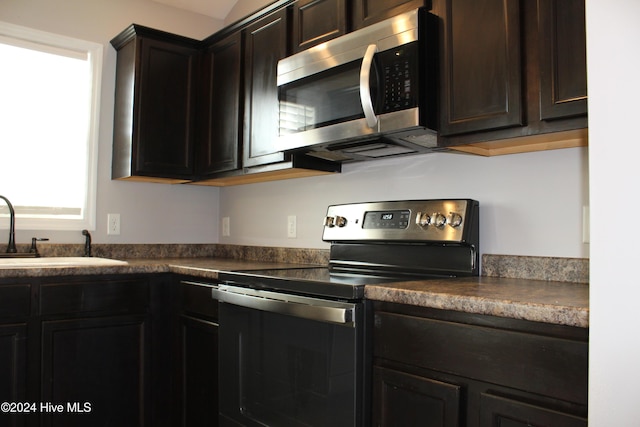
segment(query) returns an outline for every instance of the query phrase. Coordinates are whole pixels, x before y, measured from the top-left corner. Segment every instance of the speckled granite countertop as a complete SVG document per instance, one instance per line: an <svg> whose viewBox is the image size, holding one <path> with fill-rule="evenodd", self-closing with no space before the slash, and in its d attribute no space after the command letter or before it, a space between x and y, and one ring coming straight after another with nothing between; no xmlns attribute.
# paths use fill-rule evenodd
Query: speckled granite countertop
<svg viewBox="0 0 640 427"><path fill-rule="evenodd" d="M93 266L79 265L34 266L10 268L0 268L0 279L6 278L33 277L48 277L86 275L131 274L173 273L196 276L205 279L217 279L218 271L229 270L235 271L244 270L253 270L300 267L301 264L261 261L247 261L222 258L210 258L161 258L125 259L126 263L115 265L99 265Z"/></svg>
<svg viewBox="0 0 640 427"><path fill-rule="evenodd" d="M366 286L365 295L367 299L465 312L579 327L588 327L589 315L589 289L585 284L519 279L484 277L472 277L468 278L434 279L387 284L380 286Z"/></svg>
<svg viewBox="0 0 640 427"><path fill-rule="evenodd" d="M421 280L365 286L365 295L368 299L511 318L588 328L589 310L589 289L587 284L513 278L484 277ZM301 267L306 265L278 262L237 260L225 258L206 257L202 258L166 258L132 259L125 264L113 266L60 266L37 268L0 269L0 279L23 277L43 277L77 275L175 273L207 279L217 279L219 271L230 271Z"/></svg>

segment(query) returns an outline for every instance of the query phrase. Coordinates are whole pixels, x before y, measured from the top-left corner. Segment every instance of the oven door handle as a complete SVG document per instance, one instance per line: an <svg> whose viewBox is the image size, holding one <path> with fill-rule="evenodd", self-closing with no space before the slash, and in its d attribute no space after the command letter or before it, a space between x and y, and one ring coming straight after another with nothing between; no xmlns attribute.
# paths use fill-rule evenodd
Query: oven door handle
<svg viewBox="0 0 640 427"><path fill-rule="evenodd" d="M356 304L280 293L226 285L221 285L217 288L212 289L212 297L220 302L267 312L282 314L321 322L338 324L346 326L355 327Z"/></svg>

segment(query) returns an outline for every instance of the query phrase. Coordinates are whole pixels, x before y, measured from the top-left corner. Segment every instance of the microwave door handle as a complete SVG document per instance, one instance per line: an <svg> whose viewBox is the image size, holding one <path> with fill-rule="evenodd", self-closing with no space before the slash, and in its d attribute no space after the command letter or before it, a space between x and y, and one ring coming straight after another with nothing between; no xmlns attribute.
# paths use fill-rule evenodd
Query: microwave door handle
<svg viewBox="0 0 640 427"><path fill-rule="evenodd" d="M360 71L360 98L367 125L371 128L374 128L378 123L378 119L374 111L370 88L370 77L373 60L374 55L377 53L377 45L372 44L367 47L362 63Z"/></svg>

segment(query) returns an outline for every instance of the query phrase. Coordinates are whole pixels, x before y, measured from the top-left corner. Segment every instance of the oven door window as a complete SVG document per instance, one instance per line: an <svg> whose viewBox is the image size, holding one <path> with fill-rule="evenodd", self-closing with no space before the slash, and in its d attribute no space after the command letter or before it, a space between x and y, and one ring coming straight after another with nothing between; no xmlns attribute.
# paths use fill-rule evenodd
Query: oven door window
<svg viewBox="0 0 640 427"><path fill-rule="evenodd" d="M353 327L337 325L225 304L220 304L220 402L222 415L246 426L356 426L358 381L356 332Z"/></svg>
<svg viewBox="0 0 640 427"><path fill-rule="evenodd" d="M360 70L363 60L357 60L295 81L279 87L279 134L282 136L353 120L365 117L360 98ZM377 75L374 61L372 68L370 83L370 89L373 101L377 90Z"/></svg>

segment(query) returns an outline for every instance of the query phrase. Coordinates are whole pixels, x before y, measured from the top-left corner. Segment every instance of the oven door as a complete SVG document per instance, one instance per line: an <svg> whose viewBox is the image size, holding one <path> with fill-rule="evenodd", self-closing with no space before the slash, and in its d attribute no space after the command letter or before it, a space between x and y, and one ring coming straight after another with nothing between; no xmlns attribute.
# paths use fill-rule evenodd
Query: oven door
<svg viewBox="0 0 640 427"><path fill-rule="evenodd" d="M220 421L221 425L272 426L365 426L365 365L364 352L363 303L345 303L231 286L221 285L213 294L219 301L219 319Z"/></svg>

